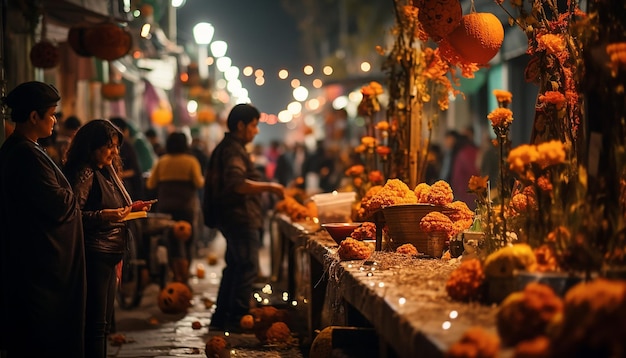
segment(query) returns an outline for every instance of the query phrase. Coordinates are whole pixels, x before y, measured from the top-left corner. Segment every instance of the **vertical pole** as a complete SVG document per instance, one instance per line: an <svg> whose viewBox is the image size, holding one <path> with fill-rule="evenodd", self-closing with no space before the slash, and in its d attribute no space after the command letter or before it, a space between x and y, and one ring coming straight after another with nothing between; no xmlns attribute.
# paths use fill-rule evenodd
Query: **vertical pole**
<svg viewBox="0 0 626 358"><path fill-rule="evenodd" d="M0 79L0 98L5 97L7 93L5 71L5 65L4 60L5 56L4 47L7 21L6 20L7 0L2 0L0 11ZM2 128L0 131L0 146L6 138L5 127L5 121L9 119L6 112L6 108L4 105L0 105L0 119L2 123Z"/></svg>

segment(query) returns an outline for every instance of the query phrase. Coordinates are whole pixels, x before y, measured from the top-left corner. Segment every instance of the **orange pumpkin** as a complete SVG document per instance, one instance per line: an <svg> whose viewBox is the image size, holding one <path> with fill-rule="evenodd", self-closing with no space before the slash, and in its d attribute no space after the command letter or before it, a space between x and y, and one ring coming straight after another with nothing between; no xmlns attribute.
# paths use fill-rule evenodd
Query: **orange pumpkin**
<svg viewBox="0 0 626 358"><path fill-rule="evenodd" d="M240 320L240 327L246 330L251 330L254 326L254 316L253 316L250 314L246 315L244 315Z"/></svg>
<svg viewBox="0 0 626 358"><path fill-rule="evenodd" d="M182 241L186 241L191 237L192 233L192 228L190 223L186 221L182 220L180 220L175 223L172 228L172 231L175 238Z"/></svg>
<svg viewBox="0 0 626 358"><path fill-rule="evenodd" d="M42 40L34 45L31 49L29 55L30 60L33 66L46 69L48 68L52 68L58 65L60 56L57 46L46 40Z"/></svg>
<svg viewBox="0 0 626 358"><path fill-rule="evenodd" d="M110 82L104 83L101 87L101 94L103 98L111 101L118 100L124 97L126 88L124 84L116 82Z"/></svg>
<svg viewBox="0 0 626 358"><path fill-rule="evenodd" d="M85 33L87 30L87 26L74 26L69 29L68 34L68 42L73 51L80 56L85 57L89 57L94 56L85 48Z"/></svg>
<svg viewBox="0 0 626 358"><path fill-rule="evenodd" d="M94 56L104 60L112 61L128 54L132 46L132 38L129 32L114 23L103 23L85 30L83 41L86 50Z"/></svg>
<svg viewBox="0 0 626 358"><path fill-rule="evenodd" d="M490 13L470 13L462 17L459 26L451 33L447 37L448 42L456 51L461 56L469 62L480 64L487 64L498 52L502 44L504 37L504 29L499 19L494 15Z"/></svg>
<svg viewBox="0 0 626 358"><path fill-rule="evenodd" d="M188 286L179 282L171 282L164 287L159 294L158 299L158 307L163 313L170 314L174 314L185 313L191 305L192 293Z"/></svg>
<svg viewBox="0 0 626 358"><path fill-rule="evenodd" d="M463 14L461 4L459 0L419 0L416 5L419 9L418 18L424 29L430 37L437 41L451 33L459 24Z"/></svg>
<svg viewBox="0 0 626 358"><path fill-rule="evenodd" d="M226 357L230 356L228 350L229 346L227 341L221 336L212 336L206 343L205 348L205 352L206 356L211 358L216 357Z"/></svg>

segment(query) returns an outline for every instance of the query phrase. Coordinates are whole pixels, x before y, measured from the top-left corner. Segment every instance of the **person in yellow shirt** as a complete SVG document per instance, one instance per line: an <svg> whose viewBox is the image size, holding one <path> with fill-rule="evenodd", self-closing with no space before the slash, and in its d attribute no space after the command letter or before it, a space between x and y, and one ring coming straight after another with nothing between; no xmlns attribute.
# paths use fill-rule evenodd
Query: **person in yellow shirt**
<svg viewBox="0 0 626 358"><path fill-rule="evenodd" d="M166 140L166 153L158 159L151 171L146 183L146 188L156 191L158 202L156 212L171 214L173 220L183 220L192 224L192 231L200 229L193 226L195 216L200 208L198 190L204 186L204 177L198 160L191 153L187 136L181 132L172 132ZM193 243L191 239L181 240L170 234L168 249L170 266L174 275L174 281L188 283L190 262L192 258L192 251Z"/></svg>

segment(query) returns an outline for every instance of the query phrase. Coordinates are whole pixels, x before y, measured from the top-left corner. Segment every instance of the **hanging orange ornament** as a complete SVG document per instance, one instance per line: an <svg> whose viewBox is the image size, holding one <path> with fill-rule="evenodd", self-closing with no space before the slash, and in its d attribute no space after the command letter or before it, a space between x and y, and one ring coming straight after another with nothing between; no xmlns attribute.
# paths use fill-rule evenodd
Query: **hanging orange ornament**
<svg viewBox="0 0 626 358"><path fill-rule="evenodd" d="M459 24L462 17L462 8L459 0L421 0L416 2L418 9L418 18L424 30L432 38L437 41L451 33Z"/></svg>
<svg viewBox="0 0 626 358"><path fill-rule="evenodd" d="M172 123L173 117L172 111L168 109L163 107L161 107L156 109L152 112L151 117L153 123L160 126L164 126L168 125Z"/></svg>
<svg viewBox="0 0 626 358"><path fill-rule="evenodd" d="M46 40L42 40L34 45L31 49L29 55L30 60L33 66L46 69L48 68L52 68L58 65L60 56L57 46Z"/></svg>
<svg viewBox="0 0 626 358"><path fill-rule="evenodd" d="M74 26L69 29L67 41L74 52L78 55L84 57L90 57L93 55L86 49L85 42L85 33L88 27L80 25L82 26Z"/></svg>
<svg viewBox="0 0 626 358"><path fill-rule="evenodd" d="M96 57L105 60L112 61L128 54L132 46L132 38L129 32L114 23L103 23L87 29L84 34L83 41L86 51Z"/></svg>
<svg viewBox="0 0 626 358"><path fill-rule="evenodd" d="M101 94L104 99L112 101L118 100L124 97L126 88L123 83L113 82L109 82L103 84L101 88Z"/></svg>
<svg viewBox="0 0 626 358"><path fill-rule="evenodd" d="M490 13L470 13L462 17L459 26L451 33L447 37L448 42L456 51L461 56L469 62L476 63L480 65L488 63L499 51L504 38L504 29L499 19L494 15Z"/></svg>

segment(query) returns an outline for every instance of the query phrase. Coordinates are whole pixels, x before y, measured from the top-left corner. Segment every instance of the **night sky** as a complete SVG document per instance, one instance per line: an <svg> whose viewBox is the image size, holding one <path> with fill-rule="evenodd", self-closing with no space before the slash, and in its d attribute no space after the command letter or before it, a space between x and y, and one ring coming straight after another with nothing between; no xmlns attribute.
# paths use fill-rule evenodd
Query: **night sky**
<svg viewBox="0 0 626 358"><path fill-rule="evenodd" d="M281 80L276 76L279 69L286 68L290 71L290 75L297 71L301 73L304 63L298 52L298 33L295 21L282 8L279 0L187 0L184 6L178 9L178 43L183 44L193 39L193 26L199 22L207 22L213 25L215 29L214 40L225 40L228 44L227 55L240 70L249 65L255 69L260 68L265 72L265 85L259 87L254 82L254 76L247 77L240 73L240 79L247 90L254 105L264 112L276 114L285 108L292 99L289 81Z"/></svg>

